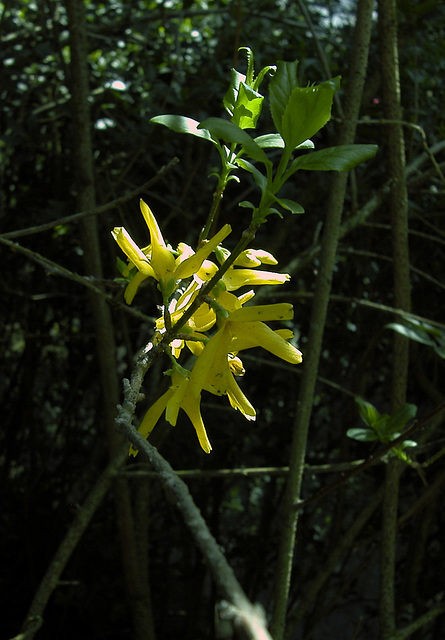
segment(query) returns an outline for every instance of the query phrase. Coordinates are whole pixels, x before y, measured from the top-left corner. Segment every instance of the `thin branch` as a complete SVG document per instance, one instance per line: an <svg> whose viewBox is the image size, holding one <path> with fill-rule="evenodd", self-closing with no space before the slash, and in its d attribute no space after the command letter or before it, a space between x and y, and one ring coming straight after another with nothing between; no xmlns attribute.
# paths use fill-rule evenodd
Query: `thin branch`
<svg viewBox="0 0 445 640"><path fill-rule="evenodd" d="M83 286L104 299L113 307L118 308L143 321L153 323L156 319L141 312L136 309L122 303L101 288L95 285L91 278L83 276L71 271L59 264L32 250L27 248L0 235L0 243L6 245L14 252L20 253L41 266L54 275L62 276Z"/></svg>
<svg viewBox="0 0 445 640"><path fill-rule="evenodd" d="M354 477L375 464L383 458L394 447L396 447L409 438L417 431L424 428L436 417L445 411L445 403L442 403L429 415L420 421L414 423L404 431L401 435L372 454L365 460L356 466L350 471L345 474L337 481L320 489L317 493L305 500L297 501L295 508L299 511L327 496Z"/></svg>
<svg viewBox="0 0 445 640"><path fill-rule="evenodd" d="M441 604L430 610L426 613L418 618L411 624L400 630L396 632L392 639L393 640L404 640L410 636L421 628L427 624L431 622L440 615L445 614L445 604Z"/></svg>
<svg viewBox="0 0 445 640"><path fill-rule="evenodd" d="M179 477L187 479L230 478L242 477L271 476L279 477L286 476L289 471L289 467L254 467L250 468L243 468L204 470L195 469L174 471ZM305 472L312 474L341 473L350 471L365 461L361 460L356 460L351 462L316 465L305 464ZM135 464L124 470L120 471L118 475L124 475L128 477L144 477L155 478L159 475L145 464L141 465Z"/></svg>
<svg viewBox="0 0 445 640"><path fill-rule="evenodd" d="M52 229L57 226L72 223L93 216L99 215L108 211L132 199L158 182L173 166L179 162L178 158L174 157L167 165L163 165L156 175L142 185L133 190L125 195L111 201L103 205L81 212L64 217L39 225L23 229L5 233L0 235L0 239L22 237L37 234Z"/></svg>
<svg viewBox="0 0 445 640"><path fill-rule="evenodd" d="M331 294L330 300L334 301L343 302L347 304L354 304L375 309L382 312L400 316L400 317L408 319L413 319L421 322L428 323L438 328L445 329L445 323L444 323L409 312L403 310L398 308L364 299L339 295L337 294ZM290 297L303 298L312 298L315 294L312 292L302 292L289 291L285 292L277 292L274 296L278 298L285 295L287 299Z"/></svg>
<svg viewBox="0 0 445 640"><path fill-rule="evenodd" d="M372 124L397 125L407 127L412 129L419 133L421 138L423 148L435 169L437 174L439 177L441 182L445 184L445 177L441 170L441 169L434 156L433 152L428 145L425 130L419 125L408 121L393 119L372 119L364 118L357 123L360 124Z"/></svg>
<svg viewBox="0 0 445 640"><path fill-rule="evenodd" d="M138 394L138 385L132 378L132 385L126 384L125 398L123 406L118 406L118 415L116 422L123 433L133 445L149 462L158 474L167 495L180 511L186 525L191 532L207 563L222 596L229 604L230 616L234 618L236 625L242 628L250 640L272 640L265 626L264 614L260 605L254 605L249 601L214 537L210 532L206 523L194 502L186 484L179 478L170 465L159 453L131 424L131 417L133 413L134 396Z"/></svg>
<svg viewBox="0 0 445 640"><path fill-rule="evenodd" d="M394 261L393 257L366 250L360 250L352 248L340 248L338 253L348 254L367 257L372 258L379 260L386 261L393 263ZM422 270L409 264L409 268L412 272L417 274L422 278L430 282L441 289L445 289L445 284Z"/></svg>
<svg viewBox="0 0 445 640"><path fill-rule="evenodd" d="M16 638L22 640L31 640L42 624L44 611L52 594L58 585L60 577L93 516L109 489L118 470L125 462L128 456L128 448L126 444L104 470L82 505L68 531L53 557L39 585L22 626L21 633Z"/></svg>

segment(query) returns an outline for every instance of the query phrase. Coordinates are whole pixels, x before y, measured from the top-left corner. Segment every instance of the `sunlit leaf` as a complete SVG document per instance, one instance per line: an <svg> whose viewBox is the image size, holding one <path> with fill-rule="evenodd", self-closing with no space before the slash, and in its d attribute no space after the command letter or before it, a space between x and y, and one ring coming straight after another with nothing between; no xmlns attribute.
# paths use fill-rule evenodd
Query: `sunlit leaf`
<svg viewBox="0 0 445 640"><path fill-rule="evenodd" d="M214 142L213 138L205 128L198 128L200 123L194 119L178 115L167 115L154 116L150 121L156 124L161 124L167 127L171 130L180 133L185 133Z"/></svg>
<svg viewBox="0 0 445 640"><path fill-rule="evenodd" d="M207 129L211 135L228 143L234 143L242 145L248 156L252 159L266 163L270 162L265 153L256 143L248 133L230 121L219 118L211 117L200 123L199 128Z"/></svg>
<svg viewBox="0 0 445 640"><path fill-rule="evenodd" d="M276 71L269 85L270 111L276 128L281 134L282 118L289 101L291 95L295 88L298 87L297 70L299 63L297 59L293 62L278 61Z"/></svg>
<svg viewBox="0 0 445 640"><path fill-rule="evenodd" d="M266 188L267 184L267 178L251 163L241 158L237 160L237 164L242 168L246 170L252 174L256 184L263 192Z"/></svg>
<svg viewBox="0 0 445 640"><path fill-rule="evenodd" d="M266 134L255 138L255 142L262 148L284 148L285 144L283 139L280 134L276 133L277 134ZM314 143L310 140L306 140L295 148L297 149L314 149Z"/></svg>
<svg viewBox="0 0 445 640"><path fill-rule="evenodd" d="M328 148L314 152L310 154L298 157L292 163L290 168L293 172L298 169L318 171L348 171L360 163L375 156L378 148L377 145L343 145Z"/></svg>

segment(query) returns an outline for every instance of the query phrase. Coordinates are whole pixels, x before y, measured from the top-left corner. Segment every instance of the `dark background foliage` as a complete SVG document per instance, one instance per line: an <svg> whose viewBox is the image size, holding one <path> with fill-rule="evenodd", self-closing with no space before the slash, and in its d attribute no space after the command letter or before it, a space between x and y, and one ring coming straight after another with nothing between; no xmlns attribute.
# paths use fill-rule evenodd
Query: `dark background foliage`
<svg viewBox="0 0 445 640"><path fill-rule="evenodd" d="M320 45L332 75L347 75L356 4L349 2L306 2L314 26L311 33L298 2L245 0L85 1L89 53L90 97L98 204L106 203L143 184L176 155L181 161L144 195L171 243L194 242L209 209L215 180L207 178L218 158L201 140L173 134L148 122L159 113L179 113L198 119L223 114L221 103L233 66L245 71L243 44L253 48L257 70L280 59L300 59L301 83L326 80L316 44ZM1 397L0 468L1 638L15 636L46 566L107 459L93 323L85 288L1 245ZM0 217L2 234L75 214L73 174L73 127L70 112L69 32L65 6L60 0L1 2L1 174ZM392 316L362 303L392 304L391 245L387 210L384 197L371 216L340 241L307 457L308 465L332 464L368 456L371 446L346 439L346 430L361 424L350 392L362 395L382 411L388 411L391 333L385 326ZM254 352L246 358L244 389L258 411L257 423L250 423L211 397L202 409L214 450L209 457L202 453L187 419L161 438L161 451L175 469L221 469L286 466L300 372ZM108 496L81 541L46 612L40 638L131 638L132 632L112 502ZM276 554L277 508L283 489L283 476L270 471L251 477L189 479L193 496L251 599L268 604ZM174 507L167 502L156 480L150 480L149 568L155 626L159 638L214 638L215 590L200 556ZM404 121L421 126L432 149L444 139L445 12L441 2L399 2L400 62ZM405 127L409 189L413 313L443 323L444 261L444 186L425 151L418 130ZM378 519L376 515L326 584L295 633L294 638L376 638ZM438 567L444 565L443 514L436 496L410 518L399 534L398 611L401 623L410 621L444 594ZM374 467L306 511L300 523L292 599L295 608L303 591L381 481L382 467ZM300 172L285 193L305 206L306 215L270 219L257 236L256 245L273 251L283 269L318 241L329 189L329 175ZM374 33L357 141L379 144L377 158L358 167L346 201L345 220L379 194L387 178L385 125L376 122L382 115L377 37ZM444 362L428 347L413 343L408 401L417 404L420 419L444 399ZM147 244L136 198L98 217L106 290L120 301L123 289L114 282L116 250L109 231L123 223L140 243ZM20 243L77 273L82 273L82 248L77 224L61 224L45 232L17 239ZM293 274L292 282L268 301L288 299L295 304L295 327L304 353L317 256ZM150 339L151 327L117 309L113 309L120 377L129 375L135 353ZM255 188L246 181L230 184L220 216L239 232L246 224L245 212L235 205ZM400 514L406 513L425 490L418 473L410 468L403 475ZM422 436L426 442L416 455L420 463L444 447L439 430ZM307 471L304 484L305 499L336 477ZM134 302L147 315L156 315L156 290L147 287ZM338 115L316 138L319 149L334 142ZM146 383L147 397L153 397L163 377L159 364ZM419 639L444 637L443 621L437 620ZM424 470L428 487L442 471L440 461ZM266 108L259 133L268 132L271 122ZM444 165L443 147L435 158Z"/></svg>

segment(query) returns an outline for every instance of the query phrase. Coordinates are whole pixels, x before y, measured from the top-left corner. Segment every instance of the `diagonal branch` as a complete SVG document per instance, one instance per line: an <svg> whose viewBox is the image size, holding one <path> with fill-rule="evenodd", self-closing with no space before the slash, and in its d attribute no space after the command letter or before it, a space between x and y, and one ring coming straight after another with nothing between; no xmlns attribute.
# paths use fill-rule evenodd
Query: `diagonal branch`
<svg viewBox="0 0 445 640"><path fill-rule="evenodd" d="M217 542L210 532L186 485L174 471L170 465L159 453L156 448L140 435L131 422L135 399L138 395L138 389L133 376L132 383L126 385L126 396L123 406L118 407L118 416L116 421L121 430L132 444L141 454L147 458L151 465L158 474L167 495L180 511L186 525L192 534L208 565L220 593L227 602L223 606L226 616L232 619L236 627L242 628L248 638L252 640L272 640L265 626L264 614L261 607L250 602L236 578L234 573Z"/></svg>
<svg viewBox="0 0 445 640"><path fill-rule="evenodd" d="M156 175L142 185L136 188L125 195L111 201L103 205L96 207L52 221L39 225L1 234L0 238L17 238L32 235L55 228L56 226L71 223L104 213L132 199L155 184L162 177L176 164L180 161L175 156L170 162L159 170Z"/></svg>

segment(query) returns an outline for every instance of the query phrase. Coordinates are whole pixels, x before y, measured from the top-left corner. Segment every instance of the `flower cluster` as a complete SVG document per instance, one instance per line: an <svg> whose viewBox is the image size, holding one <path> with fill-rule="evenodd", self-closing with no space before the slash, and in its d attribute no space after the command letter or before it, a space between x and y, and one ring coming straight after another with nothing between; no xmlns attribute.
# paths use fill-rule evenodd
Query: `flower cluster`
<svg viewBox="0 0 445 640"><path fill-rule="evenodd" d="M240 388L235 378L244 375L244 368L238 354L244 350L260 346L289 363L296 364L301 363L302 355L289 341L294 335L290 329L272 330L265 322L293 319L293 305L286 303L243 306L255 296L253 289L237 296L233 292L245 286L282 284L290 279L289 275L258 269L264 264L273 265L278 263L267 251L249 249L242 252L199 305L170 343L170 354L173 366L165 373L171 376L171 386L148 410L139 428L141 435L147 437L163 413L170 424L176 425L179 409L186 413L194 427L203 451L210 453L211 447L202 418L200 408L202 390L219 396L226 395L232 407L238 410L249 420L255 420L255 410ZM232 230L227 224L211 239L205 242L195 251L184 243L180 243L175 252L167 246L154 216L145 202L141 201L141 210L150 233L150 245L140 249L123 227L115 227L111 234L129 259L125 273L129 281L125 291L125 299L130 305L143 279L151 277L156 280L163 297L164 307L162 316L157 319L153 344L159 343L166 331L177 322L195 301L203 287L218 271L218 265L209 259L211 252L215 254L217 262L223 263L231 254L220 245ZM181 366L178 361L185 347L194 363L189 366Z"/></svg>

